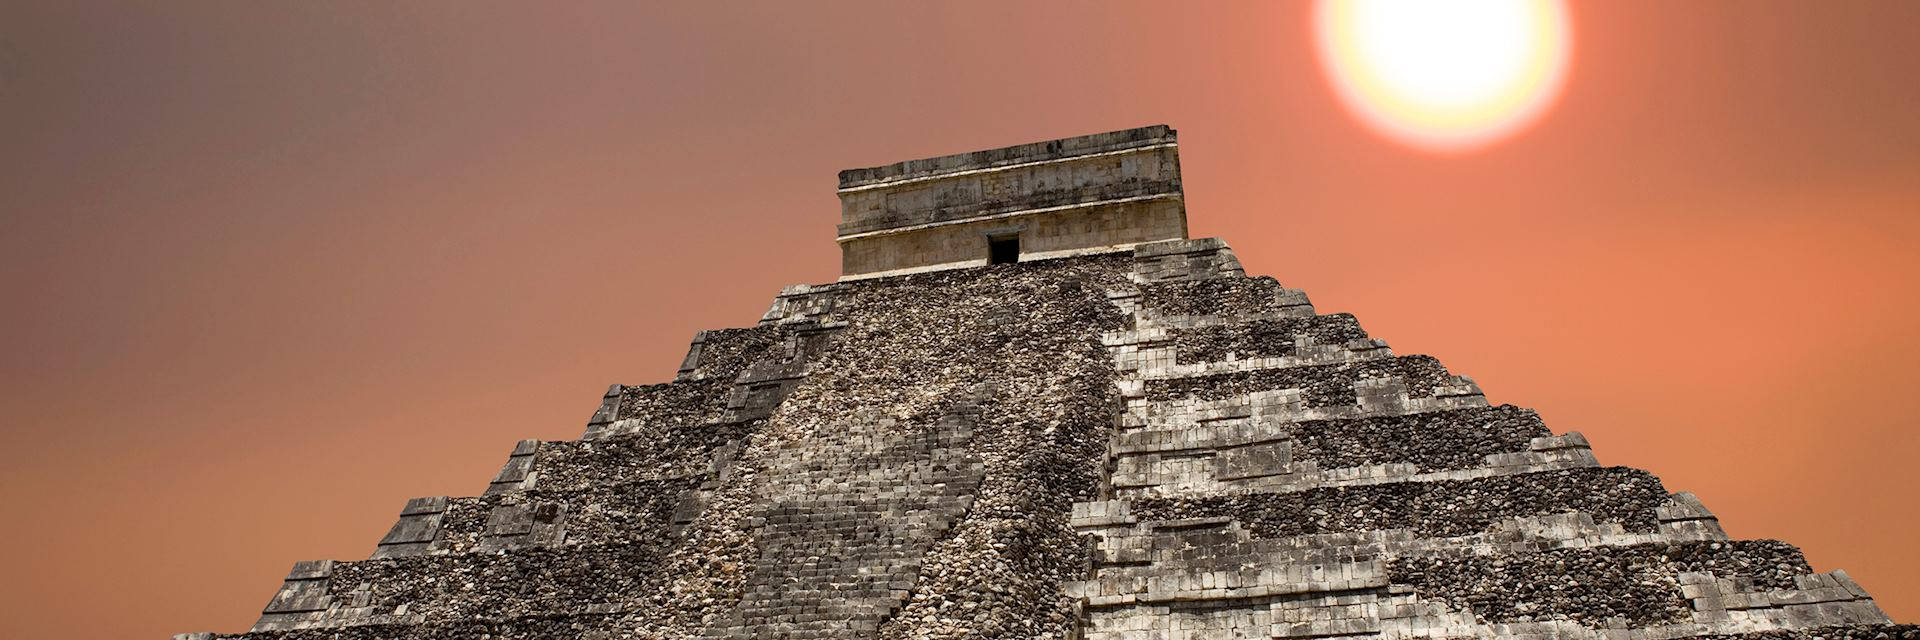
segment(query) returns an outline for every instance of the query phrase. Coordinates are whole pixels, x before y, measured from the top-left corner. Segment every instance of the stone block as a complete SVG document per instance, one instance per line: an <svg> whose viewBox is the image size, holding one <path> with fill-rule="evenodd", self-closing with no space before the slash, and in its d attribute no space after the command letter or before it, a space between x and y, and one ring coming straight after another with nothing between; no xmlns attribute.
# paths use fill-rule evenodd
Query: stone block
<svg viewBox="0 0 1920 640"><path fill-rule="evenodd" d="M402 557L426 553L434 542L438 540L449 498L445 496L411 498L404 507L399 518L379 542L372 558Z"/></svg>
<svg viewBox="0 0 1920 640"><path fill-rule="evenodd" d="M1291 472L1292 442L1279 441L1244 446L1220 450L1215 457L1215 477L1220 480L1235 480L1284 474Z"/></svg>

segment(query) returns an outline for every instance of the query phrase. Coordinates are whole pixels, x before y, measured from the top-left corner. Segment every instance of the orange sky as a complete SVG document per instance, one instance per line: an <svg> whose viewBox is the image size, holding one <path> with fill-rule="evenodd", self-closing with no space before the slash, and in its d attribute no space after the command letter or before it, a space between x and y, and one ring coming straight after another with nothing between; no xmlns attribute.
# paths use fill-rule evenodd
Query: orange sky
<svg viewBox="0 0 1920 640"><path fill-rule="evenodd" d="M0 452L0 496L9 526L0 527L0 637L160 637L185 630L244 630L295 559L364 558L409 496L478 494L519 438L577 438L606 384L667 380L697 329L751 324L782 285L834 279L837 169L1162 122L1179 128L1192 233L1227 238L1250 270L1308 290L1322 312L1348 311L1403 353L1429 353L1481 383L1492 400L1536 407L1555 430L1587 433L1603 463L1641 466L1702 497L1737 537L1779 537L1802 546L1817 569L1847 568L1899 620L1920 623L1919 417L1906 405L1920 378L1920 2L1652 2L1611 0L1574 6L1577 48L1564 99L1530 131L1473 154L1432 156L1381 140L1342 112L1312 60L1304 4L707 5L423 3L0 2Z"/></svg>

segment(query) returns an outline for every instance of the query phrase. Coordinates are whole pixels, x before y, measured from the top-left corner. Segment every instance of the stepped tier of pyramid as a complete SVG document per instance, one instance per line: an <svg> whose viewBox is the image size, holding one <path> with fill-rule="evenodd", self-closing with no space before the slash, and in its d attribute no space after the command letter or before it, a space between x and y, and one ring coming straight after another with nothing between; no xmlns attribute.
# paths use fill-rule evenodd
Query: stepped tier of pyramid
<svg viewBox="0 0 1920 640"><path fill-rule="evenodd" d="M1601 465L1580 433L1555 433L1527 408L1488 405L1478 385L1427 356L1397 354L1348 314L1319 314L1304 293L1266 277L1248 277L1223 241L1187 238L1175 131L1158 126L842 172L841 280L785 289L755 326L698 333L672 382L609 388L578 441L519 441L478 496L412 498L366 560L297 562L250 633L177 635L178 639L703 638L1451 639L1920 638L1916 627L1893 624L1845 572L1816 573L1788 543L1729 539L1702 502L1641 470Z"/></svg>

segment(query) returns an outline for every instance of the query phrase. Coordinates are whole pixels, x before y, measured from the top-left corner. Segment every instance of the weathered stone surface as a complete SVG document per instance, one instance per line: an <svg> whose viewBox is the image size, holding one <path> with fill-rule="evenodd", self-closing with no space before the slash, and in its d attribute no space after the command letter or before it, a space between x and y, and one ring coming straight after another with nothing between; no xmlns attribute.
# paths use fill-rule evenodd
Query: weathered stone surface
<svg viewBox="0 0 1920 640"><path fill-rule="evenodd" d="M1336 345L1368 337L1351 314L1332 315L1252 321L1239 324L1221 324L1174 331L1178 362L1187 363L1298 355L1301 342Z"/></svg>
<svg viewBox="0 0 1920 640"><path fill-rule="evenodd" d="M843 171L840 176L842 219L837 240L842 248L844 280L986 265L990 260L989 242L1002 241L1014 244L1006 258L1024 261L1127 251L1142 243L1186 238L1186 224L1175 131L1163 125L898 163L888 166Z"/></svg>
<svg viewBox="0 0 1920 640"><path fill-rule="evenodd" d="M1621 616L1633 627L1688 621L1693 608L1676 579L1683 572L1704 572L1720 578L1742 580L1759 589L1791 589L1794 576L1813 573L1797 549L1776 541L1733 541L1568 549L1506 554L1452 554L1401 558L1389 563L1388 574L1394 583L1408 584L1425 597L1445 600L1456 609L1468 609L1491 622L1529 622L1541 619L1597 623Z"/></svg>
<svg viewBox="0 0 1920 640"><path fill-rule="evenodd" d="M1293 296L1272 277L1258 277L1166 282L1142 286L1140 290L1144 317L1155 318L1190 316L1219 317L1225 320L1238 316L1256 316L1260 314L1284 314L1296 312L1307 305L1304 296Z"/></svg>
<svg viewBox="0 0 1920 640"><path fill-rule="evenodd" d="M1146 384L1146 397L1152 400L1192 399L1219 400L1259 391L1290 389L1301 389L1307 407L1342 406L1358 404L1360 392L1355 383L1365 380L1398 378L1403 381L1411 397L1433 397L1436 388L1450 383L1452 377L1437 359L1427 356L1403 356L1380 361L1245 371L1186 378L1148 380Z"/></svg>
<svg viewBox="0 0 1920 640"><path fill-rule="evenodd" d="M216 637L352 640L450 638L1056 638L1126 640L1257 638L1666 640L1676 638L1775 640L1920 638L1914 627L1893 624L1845 572L1817 573L1785 542L1729 540L1704 502L1636 469L1600 466L1584 435L1552 432L1530 409L1488 405L1478 386L1425 355L1396 355L1348 314L1318 315L1304 293L1245 272L1224 241L1185 238L1172 130L1147 128L843 173L843 238L851 277L836 283L785 288L754 327L700 332L671 383L608 388L579 441L519 441L479 496L411 499L367 560L296 563L249 634ZM986 267L985 241L998 232L1075 248Z"/></svg>
<svg viewBox="0 0 1920 640"><path fill-rule="evenodd" d="M1668 495L1654 476L1635 469L1611 467L1485 477L1471 480L1397 483L1321 488L1285 494L1257 493L1189 498L1146 498L1133 501L1133 514L1147 520L1183 520L1224 516L1234 519L1256 537L1279 537L1312 534L1407 529L1422 537L1449 537L1484 532L1503 520L1573 511L1589 514L1598 522L1621 524L1627 531L1652 532L1658 528L1654 511Z"/></svg>
<svg viewBox="0 0 1920 640"><path fill-rule="evenodd" d="M1486 463L1487 455L1527 451L1534 439L1552 435L1534 412L1511 405L1344 420L1301 421L1291 432L1295 443L1293 455L1298 459L1313 461L1322 468L1343 468L1371 464L1406 463L1428 470L1463 469Z"/></svg>

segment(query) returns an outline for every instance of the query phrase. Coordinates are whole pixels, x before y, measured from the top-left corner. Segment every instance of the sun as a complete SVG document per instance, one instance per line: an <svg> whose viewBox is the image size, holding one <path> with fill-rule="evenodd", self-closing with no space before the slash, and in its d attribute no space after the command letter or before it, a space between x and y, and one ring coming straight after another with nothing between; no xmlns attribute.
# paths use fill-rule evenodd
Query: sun
<svg viewBox="0 0 1920 640"><path fill-rule="evenodd" d="M1318 54L1327 77L1349 110L1373 129L1397 141L1430 151L1455 152L1475 149L1518 132L1539 119L1557 99L1565 82L1573 45L1567 5L1561 0L1316 0L1312 20Z"/></svg>

